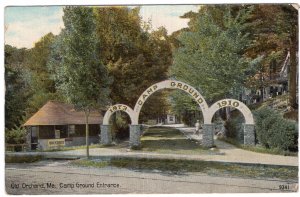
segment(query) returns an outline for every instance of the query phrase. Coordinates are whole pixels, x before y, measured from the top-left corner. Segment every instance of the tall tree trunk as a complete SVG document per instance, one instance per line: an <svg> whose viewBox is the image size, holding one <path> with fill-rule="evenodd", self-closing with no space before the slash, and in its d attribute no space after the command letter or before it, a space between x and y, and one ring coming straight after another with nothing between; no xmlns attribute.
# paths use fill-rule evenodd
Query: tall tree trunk
<svg viewBox="0 0 300 197"><path fill-rule="evenodd" d="M260 102L264 102L264 89L263 86L260 90L261 93L260 98Z"/></svg>
<svg viewBox="0 0 300 197"><path fill-rule="evenodd" d="M297 31L293 30L291 38L290 49L290 58L289 77L289 105L294 109L298 109L296 96L297 80L297 65L296 54L298 42L297 41Z"/></svg>
<svg viewBox="0 0 300 197"><path fill-rule="evenodd" d="M89 114L89 110L85 110L85 118L86 132L86 155L88 159L89 157L89 126L88 122Z"/></svg>

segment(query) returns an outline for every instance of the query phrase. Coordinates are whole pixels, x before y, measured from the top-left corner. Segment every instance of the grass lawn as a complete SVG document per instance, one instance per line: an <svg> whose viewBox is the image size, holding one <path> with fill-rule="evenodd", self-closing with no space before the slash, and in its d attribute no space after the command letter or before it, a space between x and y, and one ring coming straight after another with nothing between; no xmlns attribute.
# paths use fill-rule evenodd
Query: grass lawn
<svg viewBox="0 0 300 197"><path fill-rule="evenodd" d="M298 152L285 151L278 149L268 149L261 146L255 145L257 146L248 146L238 143L235 139L229 138L219 138L219 140L229 143L239 148L250 151L254 152L270 154L278 155L291 156L297 157L298 156Z"/></svg>
<svg viewBox="0 0 300 197"><path fill-rule="evenodd" d="M144 170L154 172L164 173L171 174L184 174L188 172L198 172L214 176L246 177L253 178L275 178L287 180L298 180L298 167L287 167L264 165L248 165L225 163L219 162L197 161L180 160L172 159L151 159L123 158L115 158L107 161L89 160L76 160L71 162L72 165L90 167L102 168L107 166L111 166L120 168L124 168L132 170Z"/></svg>
<svg viewBox="0 0 300 197"><path fill-rule="evenodd" d="M179 130L173 128L159 127L154 127L148 129L141 138L142 150L142 151L146 151L162 153L185 154L215 154L219 152L219 150L218 149L212 150L201 147L201 145L195 140L190 140L185 137Z"/></svg>

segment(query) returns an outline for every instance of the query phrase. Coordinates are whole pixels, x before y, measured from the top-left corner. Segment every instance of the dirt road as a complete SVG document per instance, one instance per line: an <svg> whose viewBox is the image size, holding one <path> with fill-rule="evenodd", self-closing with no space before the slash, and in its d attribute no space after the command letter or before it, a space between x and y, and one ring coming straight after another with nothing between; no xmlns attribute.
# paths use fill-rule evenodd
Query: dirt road
<svg viewBox="0 0 300 197"><path fill-rule="evenodd" d="M182 175L168 174L156 171L135 171L127 169L123 169L112 167L96 168L80 167L69 165L69 161L40 161L40 162L28 164L7 164L5 170L6 190L8 194L112 194L141 193L145 194L150 193L220 193L245 192L249 193L256 192L289 192L297 190L298 180L292 180L288 181L271 179L255 179L220 176L210 176L206 174L198 173L189 173Z"/></svg>

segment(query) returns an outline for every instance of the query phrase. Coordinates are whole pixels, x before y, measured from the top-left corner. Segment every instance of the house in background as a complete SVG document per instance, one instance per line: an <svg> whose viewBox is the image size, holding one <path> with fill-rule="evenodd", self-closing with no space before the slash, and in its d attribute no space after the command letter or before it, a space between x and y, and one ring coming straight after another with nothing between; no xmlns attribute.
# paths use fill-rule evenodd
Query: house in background
<svg viewBox="0 0 300 197"><path fill-rule="evenodd" d="M168 114L161 116L158 118L157 117L157 122L155 123L160 124L176 124L180 123L180 121L176 115L174 114L168 113Z"/></svg>
<svg viewBox="0 0 300 197"><path fill-rule="evenodd" d="M288 94L289 86L289 82L288 75L289 77L290 56L290 52L288 52L284 61L279 63L275 61L275 60L270 63L268 70L269 71L265 73L265 76L258 76L257 79L262 81L260 82L266 84L260 89L255 90L257 91L250 90L246 88L243 88L243 91L240 96L239 100L243 102L248 105L254 103L263 102L269 98L273 98L279 95L286 95ZM298 76L299 70L297 65L297 76ZM296 78L296 82L298 85L298 77ZM298 98L298 92L297 90L296 95ZM297 54L297 60L298 58L298 52Z"/></svg>
<svg viewBox="0 0 300 197"><path fill-rule="evenodd" d="M30 118L27 121L24 125L28 131L27 142L30 146L29 150L34 150L38 148L42 150L57 148L65 146L71 146L86 145L85 118L85 113L82 111L76 111L72 105L58 102L56 101L49 101L37 112ZM101 123L102 125L103 117L98 111L91 111L89 117L89 140L90 144L99 143L100 127Z"/></svg>

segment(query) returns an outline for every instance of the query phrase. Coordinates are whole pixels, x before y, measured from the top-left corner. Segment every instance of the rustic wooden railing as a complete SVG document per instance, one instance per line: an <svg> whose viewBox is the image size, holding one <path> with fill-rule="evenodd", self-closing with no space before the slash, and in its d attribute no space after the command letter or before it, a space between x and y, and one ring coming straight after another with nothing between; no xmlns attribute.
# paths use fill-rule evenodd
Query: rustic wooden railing
<svg viewBox="0 0 300 197"><path fill-rule="evenodd" d="M16 150L17 147L21 147L21 151L23 152L27 150L29 150L29 144L5 144L5 151L16 152L17 148Z"/></svg>

